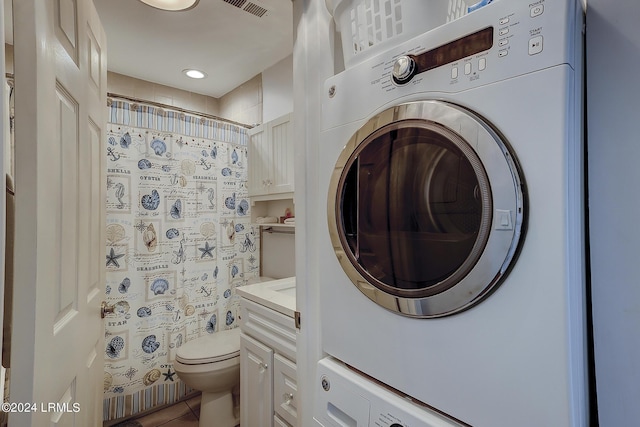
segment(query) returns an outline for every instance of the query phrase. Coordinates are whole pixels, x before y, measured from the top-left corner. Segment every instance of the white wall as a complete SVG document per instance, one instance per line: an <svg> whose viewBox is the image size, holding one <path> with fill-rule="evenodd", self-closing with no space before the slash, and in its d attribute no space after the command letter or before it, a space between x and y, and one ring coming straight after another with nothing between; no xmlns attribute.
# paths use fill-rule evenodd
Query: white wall
<svg viewBox="0 0 640 427"><path fill-rule="evenodd" d="M177 107L200 113L212 115L244 124L250 125L263 122L262 117L263 106L262 83L262 74L257 75L220 98L216 98L155 83L108 71L108 92L113 94L127 96L148 101L157 102L169 106Z"/></svg>
<svg viewBox="0 0 640 427"><path fill-rule="evenodd" d="M640 181L640 140L638 124L638 103L640 99L640 87L637 74L640 69L640 27L638 23L640 4L637 0L589 0L587 14L587 116L589 169L588 173L590 220L591 266L597 395L600 427L638 425L640 410L638 399L640 394L640 275L638 268L640 253L640 195L638 188Z"/></svg>
<svg viewBox="0 0 640 427"><path fill-rule="evenodd" d="M107 79L107 91L112 94L126 96L148 101L160 103L168 106L177 107L196 112L218 116L220 115L219 108L219 100L216 98L155 83L112 72L108 72Z"/></svg>
<svg viewBox="0 0 640 427"><path fill-rule="evenodd" d="M297 336L297 357L298 389L302 399L297 408L301 427L316 425L312 418L314 392L317 388L315 378L317 361L323 356L320 341L319 310L319 272L317 268L317 225L319 208L315 202L318 184L317 179L321 108L324 81L334 73L333 55L334 35L330 17L323 1L313 0L298 0L293 2L294 24L294 41L293 66L295 79L293 87L294 111L294 154L296 190L295 194L296 220L296 256L297 310L302 313L301 326Z"/></svg>
<svg viewBox="0 0 640 427"><path fill-rule="evenodd" d="M251 125L263 123L262 116L263 107L262 84L262 77L259 73L251 79L229 92L220 98L220 116L240 123Z"/></svg>
<svg viewBox="0 0 640 427"><path fill-rule="evenodd" d="M270 231L263 230L260 245L261 255L261 259L260 263L261 271L260 275L270 277L277 279L296 276L295 265L296 252L295 247L295 233L292 229L276 228Z"/></svg>
<svg viewBox="0 0 640 427"><path fill-rule="evenodd" d="M230 120L249 125L260 124L279 117L293 111L293 54L257 75L218 99L207 96L153 83L112 72L108 72L108 91L112 93L160 103L167 105L221 117Z"/></svg>
<svg viewBox="0 0 640 427"><path fill-rule="evenodd" d="M263 122L267 122L289 113L293 111L293 54L273 66L263 71L262 76L263 102Z"/></svg>

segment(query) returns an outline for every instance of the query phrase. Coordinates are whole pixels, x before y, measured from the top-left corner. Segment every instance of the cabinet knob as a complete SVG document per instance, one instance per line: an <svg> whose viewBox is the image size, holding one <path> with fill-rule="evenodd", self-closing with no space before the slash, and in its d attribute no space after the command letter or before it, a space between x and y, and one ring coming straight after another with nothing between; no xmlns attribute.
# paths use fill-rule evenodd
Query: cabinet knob
<svg viewBox="0 0 640 427"><path fill-rule="evenodd" d="M268 364L264 363L262 363L259 365L261 372L262 372L266 371L268 368Z"/></svg>
<svg viewBox="0 0 640 427"><path fill-rule="evenodd" d="M283 396L283 400L285 404L289 405L292 401L294 397L295 396L291 393L284 393Z"/></svg>

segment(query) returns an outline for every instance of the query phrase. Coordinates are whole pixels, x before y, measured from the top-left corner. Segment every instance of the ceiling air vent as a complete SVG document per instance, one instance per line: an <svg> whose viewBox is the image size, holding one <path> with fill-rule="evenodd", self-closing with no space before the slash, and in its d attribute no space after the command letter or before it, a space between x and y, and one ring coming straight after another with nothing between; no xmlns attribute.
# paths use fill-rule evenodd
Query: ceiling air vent
<svg viewBox="0 0 640 427"><path fill-rule="evenodd" d="M257 16L260 17L264 16L268 11L268 10L257 5L251 2L249 2L243 10L247 12Z"/></svg>
<svg viewBox="0 0 640 427"><path fill-rule="evenodd" d="M268 10L252 2L245 0L221 0L244 11L254 15L258 17L263 17L268 11Z"/></svg>
<svg viewBox="0 0 640 427"><path fill-rule="evenodd" d="M247 1L248 0L222 0L225 2L239 8L242 8Z"/></svg>

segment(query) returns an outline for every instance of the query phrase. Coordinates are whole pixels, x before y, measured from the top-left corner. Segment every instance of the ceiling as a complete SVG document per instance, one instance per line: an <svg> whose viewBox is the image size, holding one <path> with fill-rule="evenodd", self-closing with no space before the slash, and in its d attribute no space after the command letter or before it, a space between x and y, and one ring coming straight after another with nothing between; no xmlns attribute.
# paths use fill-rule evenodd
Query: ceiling
<svg viewBox="0 0 640 427"><path fill-rule="evenodd" d="M293 47L292 0L202 0L192 9L180 12L161 11L134 0L93 0L107 35L107 56L108 70L148 81L219 98L240 85L291 54ZM181 72L188 68L195 68L205 72L209 77L199 80L190 79ZM12 37L8 33L7 40L11 41ZM249 8L253 13L243 10Z"/></svg>

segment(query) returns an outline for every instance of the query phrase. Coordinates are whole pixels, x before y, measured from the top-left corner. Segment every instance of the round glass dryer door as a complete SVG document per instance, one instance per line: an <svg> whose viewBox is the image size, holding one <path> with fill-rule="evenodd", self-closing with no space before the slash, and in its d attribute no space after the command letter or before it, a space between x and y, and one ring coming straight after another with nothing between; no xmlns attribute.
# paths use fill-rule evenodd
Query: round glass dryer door
<svg viewBox="0 0 640 427"><path fill-rule="evenodd" d="M502 282L515 258L523 238L525 219L525 200L524 183L516 160L507 143L479 116L461 107L441 101L424 101L399 105L385 111L370 120L356 132L342 151L331 179L328 201L328 223L333 246L340 263L352 282L368 297L383 307L411 317L440 317L460 312L479 302Z"/></svg>

